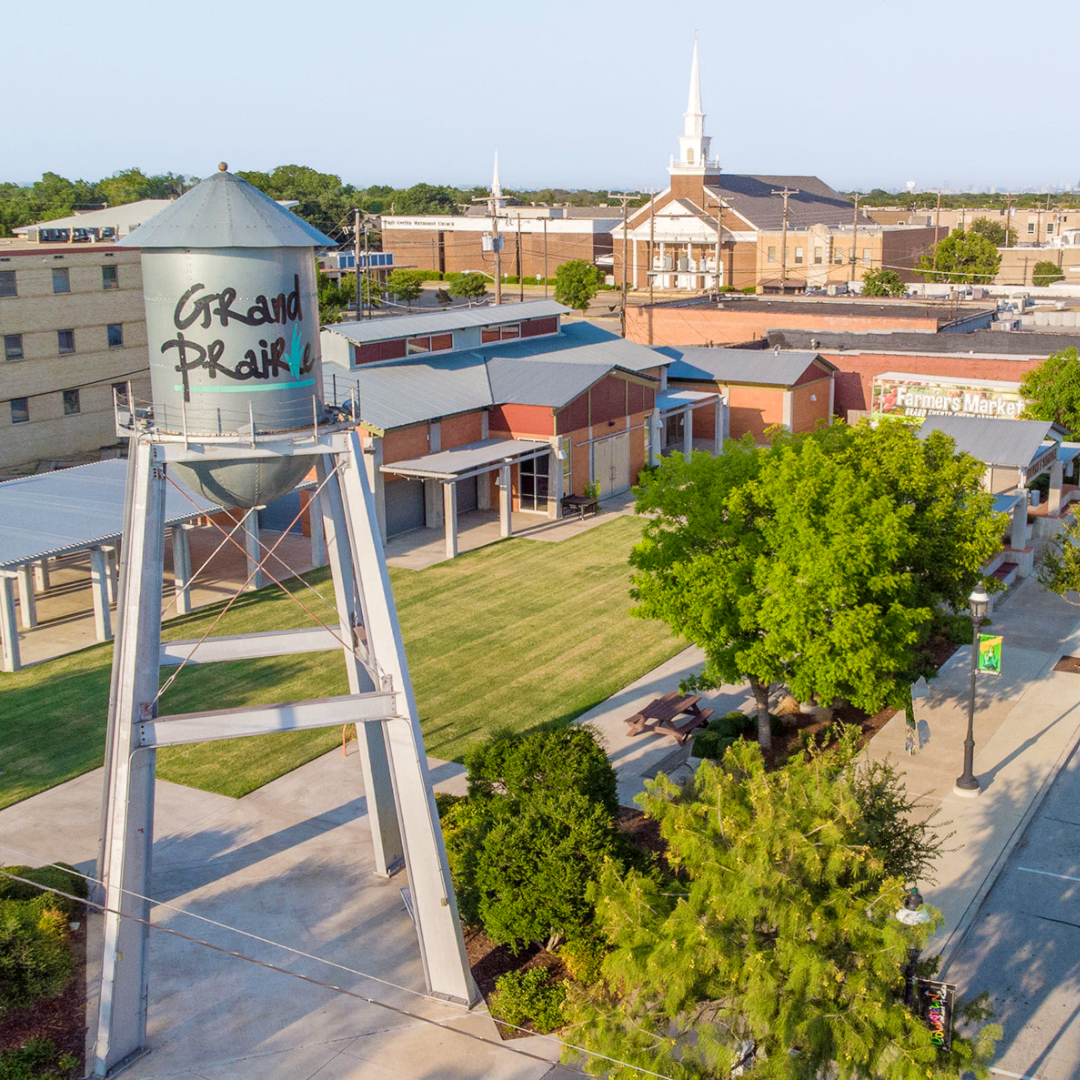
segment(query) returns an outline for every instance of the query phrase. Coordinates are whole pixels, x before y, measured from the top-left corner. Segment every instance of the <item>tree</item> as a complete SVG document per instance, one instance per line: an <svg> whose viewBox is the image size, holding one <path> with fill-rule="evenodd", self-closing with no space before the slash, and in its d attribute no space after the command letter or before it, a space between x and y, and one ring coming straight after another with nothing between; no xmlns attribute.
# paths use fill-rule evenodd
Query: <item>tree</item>
<svg viewBox="0 0 1080 1080"><path fill-rule="evenodd" d="M1040 260L1033 268L1032 280L1034 286L1047 286L1065 280L1065 275L1055 262L1048 260Z"/></svg>
<svg viewBox="0 0 1080 1080"><path fill-rule="evenodd" d="M1020 395L1026 402L1022 417L1056 423L1071 433L1080 432L1080 355L1073 345L1050 356L1021 378Z"/></svg>
<svg viewBox="0 0 1080 1080"><path fill-rule="evenodd" d="M906 285L895 271L881 269L869 271L862 276L862 295L870 297L903 297L906 292Z"/></svg>
<svg viewBox="0 0 1080 1080"><path fill-rule="evenodd" d="M392 271L387 279L387 288L390 293L406 303L407 307L411 309L411 303L419 298L423 291L422 279L413 271L401 269Z"/></svg>
<svg viewBox="0 0 1080 1080"><path fill-rule="evenodd" d="M1038 560L1037 577L1043 587L1060 595L1070 603L1080 606L1080 602L1071 598L1070 594L1080 591L1080 524L1074 520L1064 525L1063 531L1050 540L1041 553Z"/></svg>
<svg viewBox="0 0 1080 1080"><path fill-rule="evenodd" d="M994 243L986 237L973 232L967 232L957 229L936 245L936 268L933 255L923 255L918 268L928 282L944 282L952 284L990 284L1000 268L1001 258Z"/></svg>
<svg viewBox="0 0 1080 1080"><path fill-rule="evenodd" d="M1001 1029L988 1024L969 1035L954 1034L951 1051L938 1050L929 1028L902 1003L908 946L923 947L941 919L935 911L929 924L908 929L893 916L903 903L906 881L887 872L888 851L876 846L851 778L857 743L851 731L836 749L798 756L773 773L767 772L758 746L738 742L719 765L703 762L692 785L680 787L660 775L639 799L647 814L658 821L672 875L605 866L597 889L596 918L612 949L603 961L601 985L570 993L573 1024L568 1039L589 1051L576 1060L592 1074L627 1080L645 1070L683 1080L729 1077L740 1063L754 1077L793 1080L832 1076L836 1080L943 1080L969 1069L984 1077ZM960 1008L961 1016L973 1022L989 1018L982 998ZM935 958L918 964L924 976L937 968Z"/></svg>
<svg viewBox="0 0 1080 1080"><path fill-rule="evenodd" d="M466 298L471 306L475 300L482 299L486 294L486 282L482 275L474 273L467 273L451 281L449 288L450 296L456 298Z"/></svg>
<svg viewBox="0 0 1080 1080"><path fill-rule="evenodd" d="M565 936L581 934L592 920L592 904L587 897L606 859L618 858L623 846L612 821L617 806L615 774L602 748L590 730L577 726L558 730L541 730L522 736L500 731L467 756L468 797L452 806L442 820L449 860L462 917L468 925L479 925L494 942L518 949L536 941L552 948Z"/></svg>
<svg viewBox="0 0 1080 1080"><path fill-rule="evenodd" d="M986 217L978 217L972 221L970 231L987 238L997 247L1011 247L1017 244L1017 235L1015 229L1010 226L1007 229L1005 224Z"/></svg>
<svg viewBox="0 0 1080 1080"><path fill-rule="evenodd" d="M556 269L554 296L556 301L569 307L583 312L587 310L589 304L598 291L599 281L597 269L585 260L572 260L562 264Z"/></svg>
<svg viewBox="0 0 1080 1080"><path fill-rule="evenodd" d="M872 713L886 704L903 705L939 605L961 606L981 575L981 566L999 549L1003 517L992 512L992 497L980 489L984 466L967 455L955 455L952 439L935 432L923 441L904 425L835 425L804 436L775 431L771 447L756 448L751 437L727 445L721 456L670 454L637 488L636 512L648 515L641 542L632 550L634 615L660 619L705 652L704 670L687 684L704 689L747 679L756 699L760 746L772 749L767 700L773 684L785 683L799 700L847 701Z"/></svg>

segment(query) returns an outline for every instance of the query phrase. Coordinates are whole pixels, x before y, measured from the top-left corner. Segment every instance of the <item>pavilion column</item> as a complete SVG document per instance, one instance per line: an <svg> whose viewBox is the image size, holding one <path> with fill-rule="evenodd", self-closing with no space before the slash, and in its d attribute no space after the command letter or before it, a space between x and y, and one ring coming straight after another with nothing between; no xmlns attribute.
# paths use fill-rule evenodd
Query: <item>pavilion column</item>
<svg viewBox="0 0 1080 1080"><path fill-rule="evenodd" d="M1019 500L1013 511L1009 540L1010 548L1021 549L1026 546L1027 534L1027 523L1028 501L1026 488L1021 487Z"/></svg>
<svg viewBox="0 0 1080 1080"><path fill-rule="evenodd" d="M108 598L108 576L106 552L100 547L90 547L91 585L94 615L95 635L98 641L106 641L112 637L111 616Z"/></svg>
<svg viewBox="0 0 1080 1080"><path fill-rule="evenodd" d="M244 543L247 559L247 569L250 580L247 587L251 590L257 590L263 586L263 575L259 567L260 557L258 510L252 507L245 514L243 521Z"/></svg>
<svg viewBox="0 0 1080 1080"><path fill-rule="evenodd" d="M723 451L724 433L724 405L722 401L718 399L714 407L714 454L718 455Z"/></svg>
<svg viewBox="0 0 1080 1080"><path fill-rule="evenodd" d="M1050 467L1050 481L1047 510L1048 516L1060 514L1061 507L1064 470L1064 463L1060 460L1055 460Z"/></svg>
<svg viewBox="0 0 1080 1080"><path fill-rule="evenodd" d="M651 425L649 445L649 465L654 466L659 462L661 455L661 443L664 427L659 408L654 408L647 422Z"/></svg>
<svg viewBox="0 0 1080 1080"><path fill-rule="evenodd" d="M107 599L110 605L114 605L117 601L118 589L118 552L115 544L102 545L102 549L105 554L106 580Z"/></svg>
<svg viewBox="0 0 1080 1080"><path fill-rule="evenodd" d="M511 468L507 465L500 466L499 473L500 480L499 493L500 527L500 534L503 538L512 536Z"/></svg>
<svg viewBox="0 0 1080 1080"><path fill-rule="evenodd" d="M309 513L311 561L313 567L320 567L326 564L327 560L324 538L322 514L319 508L319 496L315 494L310 494L307 505Z"/></svg>
<svg viewBox="0 0 1080 1080"><path fill-rule="evenodd" d="M48 591L50 583L49 576L48 559L41 559L33 566L34 579L36 591L40 593L44 593Z"/></svg>
<svg viewBox="0 0 1080 1080"><path fill-rule="evenodd" d="M18 568L18 581L21 625L25 629L34 628L37 624L36 601L31 564L24 564Z"/></svg>
<svg viewBox="0 0 1080 1080"><path fill-rule="evenodd" d="M564 494L563 487L564 478L563 469L563 462L557 456L554 450L548 455L549 483L548 514L549 519L557 519L562 516L561 511L562 499Z"/></svg>
<svg viewBox="0 0 1080 1080"><path fill-rule="evenodd" d="M191 610L191 581L192 575L190 549L189 528L182 524L176 524L172 530L174 587L176 599L176 609L178 614L188 614Z"/></svg>
<svg viewBox="0 0 1080 1080"><path fill-rule="evenodd" d="M688 458L691 454L693 449L693 411L691 407L687 406L683 411L684 425L684 453Z"/></svg>
<svg viewBox="0 0 1080 1080"><path fill-rule="evenodd" d="M0 669L6 672L15 672L21 668L19 649L18 631L15 612L15 597L14 578L0 573Z"/></svg>
<svg viewBox="0 0 1080 1080"><path fill-rule="evenodd" d="M447 558L455 558L458 552L457 519L457 492L456 481L443 482L443 496L445 532L445 548Z"/></svg>

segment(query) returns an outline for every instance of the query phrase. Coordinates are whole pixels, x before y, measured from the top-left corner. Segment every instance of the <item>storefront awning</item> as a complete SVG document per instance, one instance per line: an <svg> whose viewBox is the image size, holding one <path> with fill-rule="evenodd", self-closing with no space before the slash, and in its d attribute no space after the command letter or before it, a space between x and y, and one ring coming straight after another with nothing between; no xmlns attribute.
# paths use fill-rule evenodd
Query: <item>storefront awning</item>
<svg viewBox="0 0 1080 1080"><path fill-rule="evenodd" d="M547 442L523 440L487 439L409 459L393 462L380 467L381 473L446 481L459 480L524 460L544 456L552 452L552 446Z"/></svg>

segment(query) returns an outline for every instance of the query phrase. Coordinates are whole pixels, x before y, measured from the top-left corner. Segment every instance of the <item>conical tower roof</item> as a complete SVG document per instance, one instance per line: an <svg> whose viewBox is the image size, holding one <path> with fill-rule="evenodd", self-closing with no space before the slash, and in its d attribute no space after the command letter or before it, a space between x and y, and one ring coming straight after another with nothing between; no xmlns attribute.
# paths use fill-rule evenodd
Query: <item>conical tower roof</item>
<svg viewBox="0 0 1080 1080"><path fill-rule="evenodd" d="M264 248L337 246L331 239L283 207L245 180L227 171L223 163L217 173L199 183L173 203L118 241L118 245L143 249L166 248Z"/></svg>

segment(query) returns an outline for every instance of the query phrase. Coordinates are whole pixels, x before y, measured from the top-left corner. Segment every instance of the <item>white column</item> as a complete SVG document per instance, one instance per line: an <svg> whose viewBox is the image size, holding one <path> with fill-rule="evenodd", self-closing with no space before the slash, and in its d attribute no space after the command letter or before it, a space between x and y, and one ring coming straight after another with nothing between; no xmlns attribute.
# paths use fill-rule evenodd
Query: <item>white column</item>
<svg viewBox="0 0 1080 1080"><path fill-rule="evenodd" d="M310 538L311 560L313 567L320 567L326 564L326 553L324 540L322 515L319 506L319 496L313 493L309 496L308 503Z"/></svg>
<svg viewBox="0 0 1080 1080"><path fill-rule="evenodd" d="M36 591L40 593L46 593L50 584L49 577L48 559L43 559L34 564L34 578Z"/></svg>
<svg viewBox="0 0 1080 1080"><path fill-rule="evenodd" d="M1015 549L1021 549L1026 546L1027 534L1027 518L1028 504L1026 488L1020 488L1020 498L1013 511L1009 539L1009 546Z"/></svg>
<svg viewBox="0 0 1080 1080"><path fill-rule="evenodd" d="M31 564L26 564L18 567L18 577L20 612L20 621L24 629L31 629L37 625L36 604Z"/></svg>
<svg viewBox="0 0 1080 1080"><path fill-rule="evenodd" d="M548 517L556 520L561 517L561 503L563 495L563 462L554 451L548 456L549 480Z"/></svg>
<svg viewBox="0 0 1080 1080"><path fill-rule="evenodd" d="M831 373L829 381L829 422L831 425L835 410L835 373Z"/></svg>
<svg viewBox="0 0 1080 1080"><path fill-rule="evenodd" d="M661 455L661 443L664 427L659 408L655 408L647 421L651 426L651 436L649 444L650 454L649 465L654 466L659 462Z"/></svg>
<svg viewBox="0 0 1080 1080"><path fill-rule="evenodd" d="M247 554L247 575L253 575L247 586L249 590L256 590L262 587L263 577L261 570L257 569L260 559L258 509L252 508L246 512L243 525L244 541L245 550Z"/></svg>
<svg viewBox="0 0 1080 1080"><path fill-rule="evenodd" d="M456 481L443 482L443 495L445 530L445 547L447 558L455 558L458 552L457 543L457 492Z"/></svg>
<svg viewBox="0 0 1080 1080"><path fill-rule="evenodd" d="M385 492L385 475L380 471L384 461L383 446L383 439L378 436L371 436L370 445L371 451L363 454L365 468L371 492L381 540L385 544L387 538L386 527Z"/></svg>
<svg viewBox="0 0 1080 1080"><path fill-rule="evenodd" d="M722 401L718 399L714 407L714 454L718 455L722 452L724 437L724 405Z"/></svg>
<svg viewBox="0 0 1080 1080"><path fill-rule="evenodd" d="M172 528L174 588L176 599L176 609L178 614L188 614L191 610L191 594L190 589L192 573L191 568L189 527L180 523Z"/></svg>
<svg viewBox="0 0 1080 1080"><path fill-rule="evenodd" d="M90 551L91 585L94 614L95 634L98 641L106 641L112 637L111 618L108 596L108 572L106 564L106 552L100 547L91 547Z"/></svg>
<svg viewBox="0 0 1080 1080"><path fill-rule="evenodd" d="M511 470L511 466L505 465L500 467L499 472L500 481L499 496L500 522L500 533L502 537L512 536Z"/></svg>
<svg viewBox="0 0 1080 1080"><path fill-rule="evenodd" d="M788 430L789 432L793 430L793 392L790 390L786 390L783 395L782 416L782 426Z"/></svg>
<svg viewBox="0 0 1080 1080"><path fill-rule="evenodd" d="M7 672L16 672L21 666L19 651L18 629L16 620L14 578L0 574L0 669Z"/></svg>
<svg viewBox="0 0 1080 1080"><path fill-rule="evenodd" d="M1064 462L1057 460L1052 463L1050 470L1050 481L1047 510L1047 515L1057 515L1061 509L1062 491L1064 468Z"/></svg>
<svg viewBox="0 0 1080 1080"><path fill-rule="evenodd" d="M693 448L693 411L691 407L687 406L683 411L684 427L684 452L687 457L691 455Z"/></svg>
<svg viewBox="0 0 1080 1080"><path fill-rule="evenodd" d="M106 580L107 597L109 604L113 605L117 602L118 588L118 555L116 545L102 545L102 550L105 554Z"/></svg>

